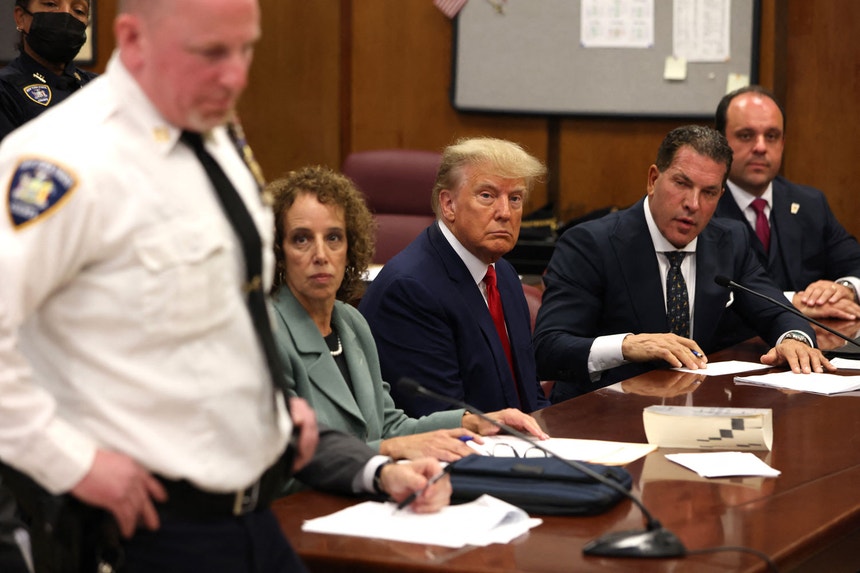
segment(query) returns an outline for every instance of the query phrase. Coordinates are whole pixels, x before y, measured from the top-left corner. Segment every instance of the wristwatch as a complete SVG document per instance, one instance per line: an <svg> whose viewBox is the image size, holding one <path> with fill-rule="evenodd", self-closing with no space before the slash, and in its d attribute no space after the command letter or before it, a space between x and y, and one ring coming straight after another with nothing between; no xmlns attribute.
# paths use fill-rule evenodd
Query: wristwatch
<svg viewBox="0 0 860 573"><path fill-rule="evenodd" d="M374 474L373 481L373 488L377 494L386 495L386 493L382 487L381 478L382 469L386 466L395 462L391 460L383 463L378 466Z"/></svg>
<svg viewBox="0 0 860 573"><path fill-rule="evenodd" d="M783 336L783 340L790 339L799 341L811 346L810 341L807 335L801 331L797 331L793 330L788 332Z"/></svg>
<svg viewBox="0 0 860 573"><path fill-rule="evenodd" d="M847 287L851 292L854 300L857 301L857 293L853 284L851 281L844 279L836 281L837 284Z"/></svg>

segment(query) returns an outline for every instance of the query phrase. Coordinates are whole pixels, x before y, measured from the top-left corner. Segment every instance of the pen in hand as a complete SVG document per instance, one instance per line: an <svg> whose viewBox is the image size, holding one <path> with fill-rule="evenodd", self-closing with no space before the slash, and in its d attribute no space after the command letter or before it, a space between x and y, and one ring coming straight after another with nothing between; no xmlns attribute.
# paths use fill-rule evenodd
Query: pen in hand
<svg viewBox="0 0 860 573"><path fill-rule="evenodd" d="M428 479L426 485L422 488L413 492L406 498L397 504L395 511L395 513L403 509L412 503L430 487L448 474L452 470L452 465L448 463L440 472Z"/></svg>

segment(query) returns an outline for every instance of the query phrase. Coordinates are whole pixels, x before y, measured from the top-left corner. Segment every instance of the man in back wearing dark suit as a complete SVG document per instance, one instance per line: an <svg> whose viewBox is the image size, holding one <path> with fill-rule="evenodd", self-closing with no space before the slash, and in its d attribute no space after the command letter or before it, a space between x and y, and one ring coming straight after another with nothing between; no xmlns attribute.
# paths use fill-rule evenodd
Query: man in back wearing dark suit
<svg viewBox="0 0 860 573"><path fill-rule="evenodd" d="M398 406L414 417L453 407L438 401L399 392L397 381L407 376L438 393L473 404L486 412L516 407L528 413L548 404L536 375L528 308L516 270L501 257L515 246L519 232L524 201L535 180L546 173L543 164L514 143L491 138L464 139L445 149L432 194L432 203L437 219L404 250L388 262L365 293L359 308L370 324L379 352L383 378L392 383L392 395ZM492 288L493 274L498 289Z"/></svg>
<svg viewBox="0 0 860 573"><path fill-rule="evenodd" d="M824 194L817 189L793 183L778 175L782 160L785 136L784 111L771 93L760 86L748 86L726 95L719 103L715 118L715 128L725 135L734 155L725 193L718 204L715 216L735 219L747 224L752 231L750 243L763 267L795 306L810 317L854 320L860 317L858 298L860 287L860 245L836 219Z"/></svg>
<svg viewBox="0 0 860 573"><path fill-rule="evenodd" d="M787 362L794 372L817 372L834 368L814 346L814 333L806 321L774 305L743 292L731 292L715 283L715 276L724 275L771 296L782 296L749 249L748 230L740 223L728 220L711 220L733 158L725 138L715 130L699 126L683 126L670 132L660 146L655 164L648 171L647 196L628 209L570 228L559 240L543 280L546 286L534 333L538 371L543 379L557 379L551 398L554 403L594 390L660 366L698 368L706 367L706 352L712 351L719 335L717 326L729 303L758 326L760 335L774 347L760 359L771 366Z"/></svg>

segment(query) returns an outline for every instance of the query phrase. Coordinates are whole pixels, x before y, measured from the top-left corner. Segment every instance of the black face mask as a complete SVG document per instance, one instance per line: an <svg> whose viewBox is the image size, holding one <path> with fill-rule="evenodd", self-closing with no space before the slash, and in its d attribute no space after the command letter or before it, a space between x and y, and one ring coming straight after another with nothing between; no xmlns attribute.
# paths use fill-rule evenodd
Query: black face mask
<svg viewBox="0 0 860 573"><path fill-rule="evenodd" d="M86 40L86 26L70 14L63 12L37 12L31 14L33 18L29 31L26 35L27 42L31 49L47 61L53 63L70 63L78 53Z"/></svg>

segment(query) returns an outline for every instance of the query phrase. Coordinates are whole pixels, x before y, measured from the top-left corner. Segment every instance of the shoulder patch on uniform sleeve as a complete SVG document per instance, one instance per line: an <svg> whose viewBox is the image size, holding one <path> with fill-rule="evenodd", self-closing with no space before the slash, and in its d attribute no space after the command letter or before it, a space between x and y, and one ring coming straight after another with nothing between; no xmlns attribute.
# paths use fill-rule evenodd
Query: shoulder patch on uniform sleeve
<svg viewBox="0 0 860 573"><path fill-rule="evenodd" d="M15 228L20 228L54 210L69 197L77 186L77 180L74 174L65 168L43 159L29 158L21 161L12 177L7 194L8 213Z"/></svg>
<svg viewBox="0 0 860 573"><path fill-rule="evenodd" d="M32 84L23 88L24 94L32 101L43 106L47 106L50 104L52 97L52 93L50 87L45 84Z"/></svg>

